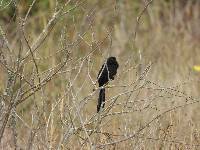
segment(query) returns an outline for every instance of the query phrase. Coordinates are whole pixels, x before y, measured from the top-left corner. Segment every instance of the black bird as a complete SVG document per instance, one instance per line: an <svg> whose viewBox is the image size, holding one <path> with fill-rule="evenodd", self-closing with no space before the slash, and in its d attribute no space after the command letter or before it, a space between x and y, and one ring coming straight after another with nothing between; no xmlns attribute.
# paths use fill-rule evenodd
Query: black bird
<svg viewBox="0 0 200 150"><path fill-rule="evenodd" d="M118 67L119 67L119 65L115 57L109 57L106 61L102 66L98 74L97 80L98 78L99 87L101 87L101 88L99 94L98 102L97 107L97 114L100 110L100 108L104 108L105 104L105 87L102 87L102 86L106 85L109 81L110 80L114 80L114 76L116 75Z"/></svg>

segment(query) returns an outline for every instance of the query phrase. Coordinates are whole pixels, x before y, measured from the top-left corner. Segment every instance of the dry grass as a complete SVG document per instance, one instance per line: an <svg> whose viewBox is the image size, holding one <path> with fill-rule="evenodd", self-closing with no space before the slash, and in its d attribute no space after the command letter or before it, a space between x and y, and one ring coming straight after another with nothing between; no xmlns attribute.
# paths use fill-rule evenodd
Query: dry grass
<svg viewBox="0 0 200 150"><path fill-rule="evenodd" d="M28 15L25 25L20 25L25 17L28 9L21 9L21 4L17 5L18 10L16 20L11 20L8 26L6 21L1 21L0 49L1 55L0 64L0 89L2 105L0 105L1 118L0 131L4 131L1 147L6 148L5 143L11 140L9 148L36 149L90 149L94 148L115 149L199 149L200 145L199 98L199 73L192 70L193 66L199 64L200 57L199 53L200 45L200 3L189 1L184 4L181 0L168 2L155 0L148 5L145 1L91 1L74 1L69 3L65 2L59 3L55 14L56 3L51 1L48 10L43 11L39 9L36 15ZM96 107L98 92L96 77L101 65L110 54L116 56L120 65L116 79L110 83L106 90L106 108L100 114L96 114ZM8 43L3 42L4 33ZM5 44L1 47L1 41ZM53 18L54 14L56 19L52 21Z"/></svg>

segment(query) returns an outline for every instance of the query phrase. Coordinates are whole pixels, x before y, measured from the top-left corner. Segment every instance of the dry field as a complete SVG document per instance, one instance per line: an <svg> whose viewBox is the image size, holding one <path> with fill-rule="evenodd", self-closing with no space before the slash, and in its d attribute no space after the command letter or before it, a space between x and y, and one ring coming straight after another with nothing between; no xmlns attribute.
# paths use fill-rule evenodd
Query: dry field
<svg viewBox="0 0 200 150"><path fill-rule="evenodd" d="M194 69L194 65L200 65L200 0L128 0L124 1L116 0L71 0L67 1L55 0L44 1L30 0L26 1L2 0L0 4L0 149L110 149L175 150L200 149L200 72ZM100 113L96 113L96 108L99 90L97 82L97 73L108 56L115 56L119 63L118 75L106 87L106 107Z"/></svg>

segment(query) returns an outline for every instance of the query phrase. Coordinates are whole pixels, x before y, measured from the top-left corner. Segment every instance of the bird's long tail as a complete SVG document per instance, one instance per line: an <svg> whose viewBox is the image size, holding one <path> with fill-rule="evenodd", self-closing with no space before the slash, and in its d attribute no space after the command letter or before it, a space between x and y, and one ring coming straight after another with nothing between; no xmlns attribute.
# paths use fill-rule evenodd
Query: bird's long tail
<svg viewBox="0 0 200 150"><path fill-rule="evenodd" d="M104 108L105 104L105 88L101 88L103 89L100 89L98 101L97 110L97 114L99 112L101 108Z"/></svg>

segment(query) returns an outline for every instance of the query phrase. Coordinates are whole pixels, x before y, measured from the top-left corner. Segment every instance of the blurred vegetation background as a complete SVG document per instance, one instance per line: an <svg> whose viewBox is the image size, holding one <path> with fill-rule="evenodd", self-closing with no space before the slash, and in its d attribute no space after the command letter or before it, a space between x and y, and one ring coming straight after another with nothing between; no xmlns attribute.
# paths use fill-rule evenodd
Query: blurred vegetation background
<svg viewBox="0 0 200 150"><path fill-rule="evenodd" d="M0 38L0 47L1 51L5 51L6 58L11 67L14 65L20 49L22 46L22 57L26 56L28 47L24 39L21 39L21 34L20 23L26 15L31 5L33 4L32 8L24 26L24 33L30 45L35 42L52 17L55 11L60 9L67 3L64 9L67 13L58 18L52 26L51 31L34 53L35 59L38 66L40 78L45 78L51 70L57 66L66 59L68 60L64 68L59 72L57 76L27 100L18 106L16 111L22 120L17 119L17 131L18 137L17 142L19 147L26 148L32 144L33 149L37 149L38 144L41 148L56 148L70 125L70 119L74 117L73 125L78 128L81 123L77 116L77 111L73 108L74 103L82 106L81 101L87 97L95 88L95 82L98 71L105 59L110 55L116 56L120 66L116 80L110 83L117 86L116 88L108 89L108 103L111 103L112 97L131 89L132 87L124 85L132 84L151 62L151 69L145 77L144 82L148 80L148 84L141 88L137 94L129 95L129 98L134 101L130 108L124 106L124 102L128 96L123 94L113 107L112 112L128 112L106 118L100 128L105 132L126 136L136 131L146 122L150 120L161 112L177 106L186 104L191 101L198 99L200 95L200 84L199 82L200 72L193 70L193 66L200 65L200 0L153 0L144 11L148 0L97 0L73 1L57 0L22 0L18 1L8 0L3 0L0 4L0 24L11 46L12 54L8 52L2 37L2 32ZM190 105L177 110L171 111L155 121L152 126L141 132L138 137L115 145L108 146L118 149L137 147L141 149L184 149L187 147L194 149L200 145L200 122L199 103L195 105ZM85 141L81 141L81 136L88 137L84 133L76 131L71 138L60 145L63 149L89 148L83 146ZM34 85L39 83L34 63L30 56L23 65L24 76ZM80 111L81 116L85 122L96 112L96 102L98 94L96 93L87 102ZM5 91L8 77L7 73L1 65L0 70L0 92L2 96ZM97 143L104 144L110 140L101 134L102 138ZM14 94L19 88L19 81L14 87ZM92 129L94 125L85 128ZM30 88L27 84L24 89ZM140 18L137 23L137 17L142 17ZM120 135L115 137L120 139ZM111 140L115 139L114 135Z"/></svg>

